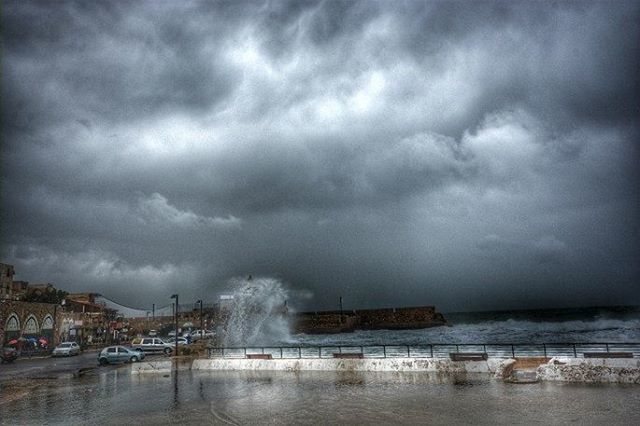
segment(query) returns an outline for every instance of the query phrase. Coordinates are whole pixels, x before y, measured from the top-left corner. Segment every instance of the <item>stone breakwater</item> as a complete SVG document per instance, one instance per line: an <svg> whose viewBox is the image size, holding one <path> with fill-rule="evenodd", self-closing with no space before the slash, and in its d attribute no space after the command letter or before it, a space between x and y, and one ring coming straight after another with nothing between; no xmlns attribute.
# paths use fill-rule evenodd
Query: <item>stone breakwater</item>
<svg viewBox="0 0 640 426"><path fill-rule="evenodd" d="M177 364L172 360L136 363L131 365L131 372L136 374L151 373L166 373L174 369L241 371L282 371L289 372L312 371L361 372L424 372L448 375L471 373L487 374L496 379L511 380L520 371L518 366L522 359L500 358L491 358L480 361L454 361L446 359L386 358L342 359L326 358L280 359L250 359L212 358L210 359L196 359L192 361L182 360ZM608 359L598 358L588 359L556 357L537 367L526 368L536 381L551 381L593 383L621 383L640 384L640 359Z"/></svg>
<svg viewBox="0 0 640 426"><path fill-rule="evenodd" d="M295 314L292 319L292 332L297 333L306 333L310 334L351 332L356 330L403 329L418 329L446 325L446 320L442 314L436 311L435 307L431 306L413 307L333 311L303 312Z"/></svg>

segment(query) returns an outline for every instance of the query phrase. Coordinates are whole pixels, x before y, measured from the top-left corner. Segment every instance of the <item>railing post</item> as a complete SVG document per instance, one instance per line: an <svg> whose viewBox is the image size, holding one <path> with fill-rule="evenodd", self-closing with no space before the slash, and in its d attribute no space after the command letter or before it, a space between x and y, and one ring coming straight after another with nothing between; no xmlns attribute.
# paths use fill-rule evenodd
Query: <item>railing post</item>
<svg viewBox="0 0 640 426"><path fill-rule="evenodd" d="M321 353L321 346L319 346L318 349L318 357L321 358L322 358Z"/></svg>
<svg viewBox="0 0 640 426"><path fill-rule="evenodd" d="M383 357L386 358L386 345L383 345Z"/></svg>
<svg viewBox="0 0 640 426"><path fill-rule="evenodd" d="M577 358L577 352L575 343L574 342L573 347L574 357Z"/></svg>
<svg viewBox="0 0 640 426"><path fill-rule="evenodd" d="M283 349L282 347L278 348L280 349L280 357L282 360L283 356Z"/></svg>
<svg viewBox="0 0 640 426"><path fill-rule="evenodd" d="M608 354L609 350L609 345L610 344L606 343L606 351Z"/></svg>
<svg viewBox="0 0 640 426"><path fill-rule="evenodd" d="M512 353L512 357L515 358L515 351L514 346L515 345L511 344Z"/></svg>
<svg viewBox="0 0 640 426"><path fill-rule="evenodd" d="M244 356L246 359L247 353L247 348L245 347L243 348L244 352Z"/></svg>
<svg viewBox="0 0 640 426"><path fill-rule="evenodd" d="M301 347L298 347L299 353L299 357L301 360Z"/></svg>
<svg viewBox="0 0 640 426"><path fill-rule="evenodd" d="M430 344L430 353L432 359L434 355L433 352L433 344Z"/></svg>
<svg viewBox="0 0 640 426"><path fill-rule="evenodd" d="M456 352L460 353L459 352L459 345L456 345Z"/></svg>
<svg viewBox="0 0 640 426"><path fill-rule="evenodd" d="M364 358L364 353L363 346L360 346L361 353L363 356Z"/></svg>
<svg viewBox="0 0 640 426"><path fill-rule="evenodd" d="M410 352L410 345L407 345L407 350L408 358L409 358L411 357Z"/></svg>

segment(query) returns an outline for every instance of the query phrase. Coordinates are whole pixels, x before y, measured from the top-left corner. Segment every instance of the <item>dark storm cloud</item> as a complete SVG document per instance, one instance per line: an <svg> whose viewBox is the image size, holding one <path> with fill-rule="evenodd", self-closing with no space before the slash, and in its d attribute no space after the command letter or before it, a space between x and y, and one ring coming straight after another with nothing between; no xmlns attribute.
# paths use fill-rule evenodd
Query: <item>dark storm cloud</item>
<svg viewBox="0 0 640 426"><path fill-rule="evenodd" d="M50 281L70 290L89 289L146 305L178 290L187 298L222 290L227 278L251 273L277 275L292 287L311 290L317 297L305 303L329 307L340 293L355 306L425 303L455 309L510 306L638 303L638 153L638 6L632 2L302 2L110 2L6 2L3 6L2 135L2 261L15 264L21 280Z"/></svg>

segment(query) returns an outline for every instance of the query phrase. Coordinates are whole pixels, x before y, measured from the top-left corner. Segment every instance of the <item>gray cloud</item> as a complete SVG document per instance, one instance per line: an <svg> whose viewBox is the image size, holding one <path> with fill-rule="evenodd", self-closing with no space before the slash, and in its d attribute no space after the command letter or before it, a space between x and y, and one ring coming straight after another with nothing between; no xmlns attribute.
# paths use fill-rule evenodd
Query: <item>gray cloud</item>
<svg viewBox="0 0 640 426"><path fill-rule="evenodd" d="M330 308L339 294L357 306L432 303L450 309L640 302L638 258L638 93L638 6L632 2L338 2L166 2L49 3L6 1L3 7L2 122L2 261L15 264L20 279L55 282L62 288L91 290L148 305L176 291L195 299L221 291L230 277L254 274L278 276L299 294L316 294L299 303Z"/></svg>

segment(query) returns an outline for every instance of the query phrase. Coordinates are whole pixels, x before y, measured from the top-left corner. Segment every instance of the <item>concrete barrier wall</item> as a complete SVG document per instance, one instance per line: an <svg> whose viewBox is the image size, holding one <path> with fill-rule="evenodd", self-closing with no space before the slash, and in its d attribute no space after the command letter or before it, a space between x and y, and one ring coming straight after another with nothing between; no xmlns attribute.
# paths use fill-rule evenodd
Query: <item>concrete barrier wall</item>
<svg viewBox="0 0 640 426"><path fill-rule="evenodd" d="M279 359L270 360L250 359L233 359L216 358L212 359L195 359L192 365L192 370L222 370L241 371L250 370L273 371L338 371L403 372L431 372L449 374L466 373L482 373L501 374L505 364L514 361L505 359L492 359L483 361L454 362L447 359L425 359L403 358L369 359Z"/></svg>
<svg viewBox="0 0 640 426"><path fill-rule="evenodd" d="M190 366L192 370L255 371L286 371L290 372L309 371L364 372L428 372L449 375L465 373L482 373L489 374L498 379L504 379L510 376L516 363L515 359L493 358L482 361L452 361L448 359L417 359L413 358L351 359L317 358L262 360L264 359L236 359L215 358L211 359L195 359ZM640 384L640 359L589 359L556 357L536 369L536 379L543 381L554 381L588 383L631 383ZM188 368L187 365L177 366L170 360L135 363L131 365L131 373L169 373L174 368Z"/></svg>
<svg viewBox="0 0 640 426"><path fill-rule="evenodd" d="M536 371L538 379L545 381L580 382L583 383L631 383L640 384L640 359L636 358L624 359L593 358L587 359L563 357L556 357L551 359L548 363L541 365Z"/></svg>

